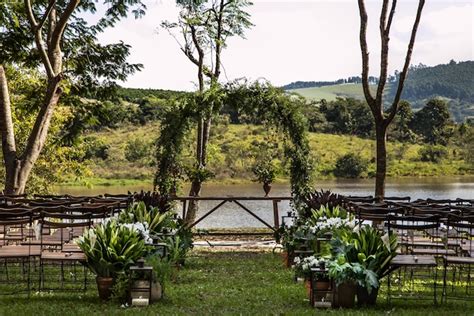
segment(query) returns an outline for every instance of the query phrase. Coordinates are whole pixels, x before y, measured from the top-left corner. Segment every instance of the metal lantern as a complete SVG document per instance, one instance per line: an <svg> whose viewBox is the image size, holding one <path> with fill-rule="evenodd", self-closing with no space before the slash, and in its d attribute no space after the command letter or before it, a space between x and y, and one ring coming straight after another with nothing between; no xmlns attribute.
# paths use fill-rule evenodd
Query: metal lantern
<svg viewBox="0 0 474 316"><path fill-rule="evenodd" d="M131 266L129 276L129 294L130 296L129 301L132 306L148 306L150 303L152 295L153 273L153 267L144 265L145 261L142 257L142 259L137 260L136 266Z"/></svg>
<svg viewBox="0 0 474 316"><path fill-rule="evenodd" d="M320 308L330 308L333 306L334 294L334 290L335 288L333 279L329 279L328 270L323 262L319 267L311 268L311 274L310 278L311 282L310 293L310 302L313 307ZM321 277L323 274L324 278Z"/></svg>

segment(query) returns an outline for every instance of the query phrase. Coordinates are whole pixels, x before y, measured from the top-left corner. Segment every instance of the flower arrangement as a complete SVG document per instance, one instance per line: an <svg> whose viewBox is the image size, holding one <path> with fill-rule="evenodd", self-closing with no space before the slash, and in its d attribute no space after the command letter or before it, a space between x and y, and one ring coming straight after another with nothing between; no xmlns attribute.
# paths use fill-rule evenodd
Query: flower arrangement
<svg viewBox="0 0 474 316"><path fill-rule="evenodd" d="M308 220L307 224L311 233L316 236L321 236L329 232L332 233L339 230L353 230L356 225L357 224L353 215L338 206L331 208L326 206L322 206L318 211L313 210L312 215Z"/></svg>
<svg viewBox="0 0 474 316"><path fill-rule="evenodd" d="M299 257L295 257L294 261L294 265L293 267L297 276L303 277L308 280L311 275L311 269L320 267L324 267L329 263L328 259L322 257L318 257L313 255L314 256L309 256L302 259ZM319 275L319 277L325 278L327 276L323 275Z"/></svg>

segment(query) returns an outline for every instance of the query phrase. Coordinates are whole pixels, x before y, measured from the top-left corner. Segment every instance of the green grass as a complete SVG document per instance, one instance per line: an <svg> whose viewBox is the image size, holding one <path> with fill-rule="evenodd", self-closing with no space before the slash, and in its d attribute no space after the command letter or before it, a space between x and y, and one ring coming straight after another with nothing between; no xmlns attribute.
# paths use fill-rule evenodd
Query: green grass
<svg viewBox="0 0 474 316"><path fill-rule="evenodd" d="M123 308L115 301L104 303L99 302L94 283L87 292L71 293L33 293L29 298L25 296L5 297L0 296L0 315L134 315L138 313L145 315L260 315L264 314L281 315L312 315L316 313L309 305L303 284L292 282L293 274L291 270L283 268L281 257L277 254L256 252L198 252L194 251L186 266L178 271L175 281L167 285L165 299L160 302L146 308ZM383 294L380 295L377 307L373 308L342 310L318 310L317 314L346 315L378 315L382 314L399 315L472 315L474 308L474 302L447 303L447 305L433 306L432 301L400 300L393 301L392 305L388 305Z"/></svg>
<svg viewBox="0 0 474 316"><path fill-rule="evenodd" d="M336 100L337 97L348 97L358 99L364 99L364 96L361 84L337 84L339 85L334 85L319 87L298 89L290 90L291 92L295 92L301 95L306 98L315 100L326 99L327 101L331 101Z"/></svg>

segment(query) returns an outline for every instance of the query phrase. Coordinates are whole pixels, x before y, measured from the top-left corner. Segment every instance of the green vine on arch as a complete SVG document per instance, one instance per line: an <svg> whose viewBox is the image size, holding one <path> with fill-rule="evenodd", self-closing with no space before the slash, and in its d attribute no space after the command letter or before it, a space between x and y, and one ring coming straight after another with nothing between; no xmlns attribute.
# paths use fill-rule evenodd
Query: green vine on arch
<svg viewBox="0 0 474 316"><path fill-rule="evenodd" d="M189 135L193 122L204 115L217 115L223 103L234 108L241 114L244 114L268 126L275 128L283 134L285 140L285 154L291 159L290 172L291 187L294 206L299 210L304 196L309 192L310 188L312 165L309 144L307 136L307 121L302 110L305 101L299 96L287 93L281 89L274 87L267 82L256 82L250 83L241 80L230 83L223 87L215 87L202 94L190 94L177 101L175 105L169 110L161 124L160 136L157 142L157 171L155 179L155 186L161 194L169 194L177 183L177 177L181 168L180 163L180 157L185 137Z"/></svg>
<svg viewBox="0 0 474 316"><path fill-rule="evenodd" d="M312 166L307 131L308 122L302 111L305 102L303 98L293 94L289 94L265 81L249 83L245 80L241 80L228 84L226 88L226 98L227 104L236 108L240 114L245 114L256 119L268 126L273 127L280 131L288 142L285 142L285 155L291 159L290 172L291 189L292 193L294 205L298 211L302 205L302 199L309 193L310 189Z"/></svg>

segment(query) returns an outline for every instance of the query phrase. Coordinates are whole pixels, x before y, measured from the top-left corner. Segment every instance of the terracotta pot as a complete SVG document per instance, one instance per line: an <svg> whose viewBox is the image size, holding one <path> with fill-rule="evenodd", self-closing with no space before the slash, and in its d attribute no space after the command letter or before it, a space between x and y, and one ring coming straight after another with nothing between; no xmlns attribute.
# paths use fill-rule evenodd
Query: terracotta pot
<svg viewBox="0 0 474 316"><path fill-rule="evenodd" d="M371 293L368 292L367 288L363 287L362 287L358 285L357 288L357 304L360 306L375 306L378 295L378 292L379 288L372 288Z"/></svg>
<svg viewBox="0 0 474 316"><path fill-rule="evenodd" d="M288 251L284 251L283 253L282 251L282 255L284 266L287 268L291 268L291 267L294 263L294 254L291 252L290 254Z"/></svg>
<svg viewBox="0 0 474 316"><path fill-rule="evenodd" d="M114 278L108 277L101 277L97 276L96 278L96 282L98 287L98 291L99 297L100 299L105 301L109 299L110 299L112 293L112 289L114 282Z"/></svg>
<svg viewBox="0 0 474 316"><path fill-rule="evenodd" d="M264 183L263 185L263 189L265 193L265 197L267 197L268 196L270 192L272 187L271 184L267 183Z"/></svg>
<svg viewBox="0 0 474 316"><path fill-rule="evenodd" d="M306 291L308 298L311 298L311 280L305 280L304 283Z"/></svg>
<svg viewBox="0 0 474 316"><path fill-rule="evenodd" d="M346 282L337 286L336 291L336 293L334 303L334 307L351 308L353 308L355 304L356 286L356 284L352 282Z"/></svg>

